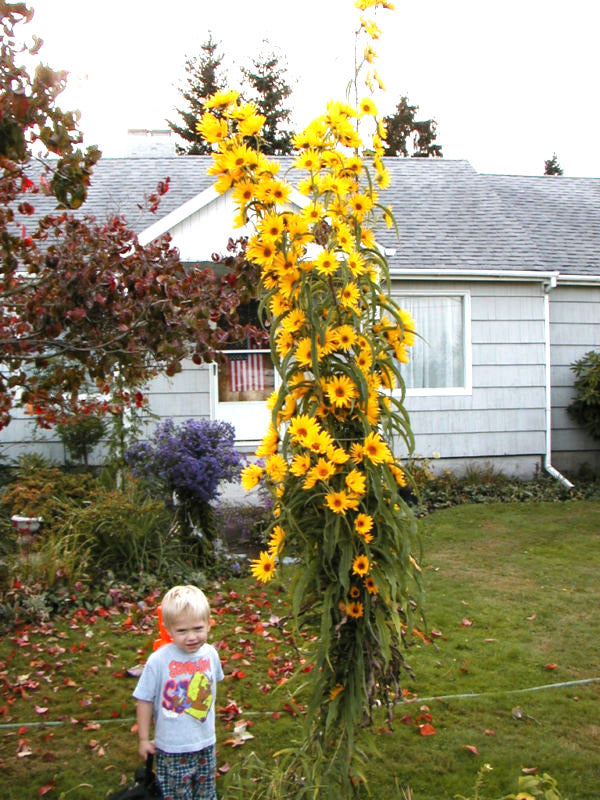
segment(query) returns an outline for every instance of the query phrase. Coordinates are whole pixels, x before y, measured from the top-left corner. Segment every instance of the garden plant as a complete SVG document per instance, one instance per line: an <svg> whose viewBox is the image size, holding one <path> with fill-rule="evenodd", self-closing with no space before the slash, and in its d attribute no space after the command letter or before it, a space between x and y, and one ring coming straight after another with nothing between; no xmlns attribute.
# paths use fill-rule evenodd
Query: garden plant
<svg viewBox="0 0 600 800"><path fill-rule="evenodd" d="M255 456L264 461L246 466L241 481L248 490L263 482L274 496L274 515L268 546L253 563L253 575L263 582L271 580L284 554L300 559L303 566L292 588L294 613L299 627L319 619L307 727L302 746L281 753L267 796L348 797L359 794L365 756L359 734L379 703L390 709L401 696L404 639L418 613L420 576L415 518L400 492L407 480L391 445L395 436L410 450L412 437L403 399L401 367L415 338L415 322L390 298L388 266L372 231L379 221L394 225L392 211L378 202L378 191L390 182L383 160L385 129L371 95L379 79L372 65L375 58L373 43L381 33L373 19L361 16L357 38L366 42L356 64L354 103L334 102L294 140L302 208L290 207L291 183L278 176L279 164L259 151L264 120L254 104L243 102L236 91L219 91L205 102L198 129L213 151L212 173L218 193L230 191L237 206L236 223L252 227L245 257L261 269L260 308L270 330L271 354L282 384L270 401L272 421ZM361 11L391 6L379 0L356 2ZM364 74L366 89L359 88Z"/></svg>

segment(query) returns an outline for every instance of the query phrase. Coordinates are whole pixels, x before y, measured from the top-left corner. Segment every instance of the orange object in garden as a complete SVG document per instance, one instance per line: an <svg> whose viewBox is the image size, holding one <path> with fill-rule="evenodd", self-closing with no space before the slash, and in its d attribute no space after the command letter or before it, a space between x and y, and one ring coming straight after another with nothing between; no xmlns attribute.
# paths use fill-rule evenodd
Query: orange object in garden
<svg viewBox="0 0 600 800"><path fill-rule="evenodd" d="M157 608L158 619L158 623L160 638L156 639L153 644L153 651L157 650L164 645L172 642L172 638L169 634L164 626L162 616L162 609L160 605Z"/></svg>

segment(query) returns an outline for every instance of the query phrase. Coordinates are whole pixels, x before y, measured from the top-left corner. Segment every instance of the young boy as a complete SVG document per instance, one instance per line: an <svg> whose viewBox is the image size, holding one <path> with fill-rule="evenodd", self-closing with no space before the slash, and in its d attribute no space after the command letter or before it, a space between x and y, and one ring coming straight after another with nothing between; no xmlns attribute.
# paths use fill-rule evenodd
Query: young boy
<svg viewBox="0 0 600 800"><path fill-rule="evenodd" d="M139 754L145 760L149 753L156 753L156 773L164 800L216 800L215 709L217 682L224 678L218 653L207 641L210 622L210 608L204 592L190 585L174 587L167 592L161 603L163 623L173 642L165 644L150 655L133 694L137 701L137 717L139 740ZM154 718L155 740L150 741L150 729Z"/></svg>

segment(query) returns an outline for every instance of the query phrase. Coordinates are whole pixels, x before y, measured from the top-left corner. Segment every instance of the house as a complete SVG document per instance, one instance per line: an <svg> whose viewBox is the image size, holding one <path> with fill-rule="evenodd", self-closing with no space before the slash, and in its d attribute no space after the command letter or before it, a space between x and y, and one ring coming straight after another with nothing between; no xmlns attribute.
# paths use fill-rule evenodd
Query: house
<svg viewBox="0 0 600 800"><path fill-rule="evenodd" d="M383 227L377 233L378 244L385 249L391 270L393 295L415 316L420 336L405 372L408 391L406 402L415 436L415 456L440 456L439 464L459 469L473 461L489 463L510 474L529 476L540 465L560 479L562 471L573 471L583 464L600 467L600 445L568 418L566 410L573 396L571 364L589 350L600 348L600 180L551 176L532 177L478 174L467 161L391 158L386 163L392 174L392 184L381 199L393 207L400 235ZM233 207L228 195L217 195L207 174L207 156L103 158L96 167L84 211L101 219L110 214L123 214L145 243L168 231L184 262L210 262L212 252L223 252L232 230ZM157 377L148 388L152 412L182 420L191 417L211 417L234 422L239 448L252 452L269 419L264 401L276 381L267 355L243 352L231 352L229 374L212 364L197 367L190 363L175 378ZM0 445L8 456L32 447L31 423L21 417L0 433ZM171 186L155 216L139 209L137 201L168 176ZM62 461L62 446L50 433L44 437L45 452ZM261 377L258 385L246 385L235 373L244 367ZM283 173L292 160L282 158Z"/></svg>

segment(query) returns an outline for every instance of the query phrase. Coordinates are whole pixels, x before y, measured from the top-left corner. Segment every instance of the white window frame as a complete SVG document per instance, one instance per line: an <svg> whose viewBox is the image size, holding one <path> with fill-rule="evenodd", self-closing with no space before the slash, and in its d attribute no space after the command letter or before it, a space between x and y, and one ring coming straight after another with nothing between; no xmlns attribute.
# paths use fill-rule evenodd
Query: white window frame
<svg viewBox="0 0 600 800"><path fill-rule="evenodd" d="M459 386L428 388L406 388L406 396L464 396L472 394L472 352L471 329L471 293L467 290L410 290L402 291L400 287L394 287L391 293L393 300L402 307L402 298L409 297L430 297L435 296L460 298L462 307L463 341L464 386ZM416 323L416 334L419 335L419 322L417 318ZM412 350L408 347L407 351L410 359ZM402 373L402 363L399 369Z"/></svg>

